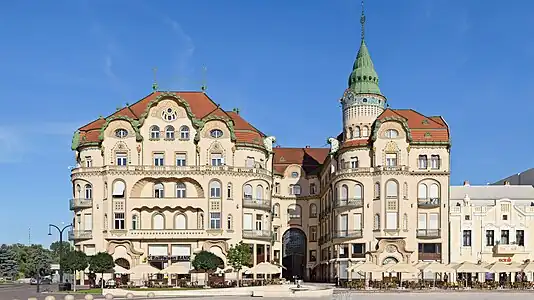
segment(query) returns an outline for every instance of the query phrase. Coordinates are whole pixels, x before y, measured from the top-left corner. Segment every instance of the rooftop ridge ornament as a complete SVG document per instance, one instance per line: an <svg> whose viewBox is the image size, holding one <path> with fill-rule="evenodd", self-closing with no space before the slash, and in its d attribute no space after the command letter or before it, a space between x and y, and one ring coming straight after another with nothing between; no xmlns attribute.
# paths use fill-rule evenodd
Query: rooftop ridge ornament
<svg viewBox="0 0 534 300"><path fill-rule="evenodd" d="M207 90L207 77L206 79L207 68L208 67L204 66L202 68L202 78L201 87L201 91L204 92Z"/></svg>
<svg viewBox="0 0 534 300"><path fill-rule="evenodd" d="M361 16L360 20L361 26L361 39L362 43L364 41L365 33L365 24L366 18L364 12L364 0L362 0L361 3Z"/></svg>
<svg viewBox="0 0 534 300"><path fill-rule="evenodd" d="M157 69L155 66L153 69L153 75L154 79L153 81L152 88L153 92L158 91L159 86L158 88L157 77Z"/></svg>

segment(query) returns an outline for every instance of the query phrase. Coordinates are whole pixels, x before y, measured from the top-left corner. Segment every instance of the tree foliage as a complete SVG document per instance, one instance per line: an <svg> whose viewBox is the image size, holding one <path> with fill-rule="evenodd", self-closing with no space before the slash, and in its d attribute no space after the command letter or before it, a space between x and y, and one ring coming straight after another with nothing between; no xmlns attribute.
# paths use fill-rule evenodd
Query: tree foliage
<svg viewBox="0 0 534 300"><path fill-rule="evenodd" d="M19 270L19 262L18 264L16 253L12 247L4 244L0 246L0 277L8 277L13 278L17 277Z"/></svg>
<svg viewBox="0 0 534 300"><path fill-rule="evenodd" d="M52 257L50 251L44 248L40 245L33 245L26 248L26 259L25 266L27 274L32 277L42 276L46 276L51 274L51 269Z"/></svg>
<svg viewBox="0 0 534 300"><path fill-rule="evenodd" d="M61 252L62 256L66 256L66 255L74 250L73 246L68 242L64 241L61 243L58 241L51 243L50 248L51 253L53 260L56 264L60 262L60 248L61 244L62 246Z"/></svg>
<svg viewBox="0 0 534 300"><path fill-rule="evenodd" d="M89 258L89 270L92 272L96 273L100 273L102 274L111 270L114 266L114 262L113 258L109 253L105 252L100 252L95 255Z"/></svg>
<svg viewBox="0 0 534 300"><path fill-rule="evenodd" d="M89 263L88 262L88 258L84 252L78 251L69 251L71 252L67 252L63 257L62 255L61 265L63 270L70 273L74 273L77 271L82 271L84 270L88 267Z"/></svg>
<svg viewBox="0 0 534 300"><path fill-rule="evenodd" d="M218 268L216 267L222 266L223 264L222 260L218 256L211 252L207 251L201 251L197 254L196 254L192 262L192 264L195 270L207 272L214 271Z"/></svg>
<svg viewBox="0 0 534 300"><path fill-rule="evenodd" d="M252 258L252 253L249 245L244 243L242 241L236 245L229 248L227 259L228 257L228 262L232 267L235 271L240 271L245 266L250 265Z"/></svg>

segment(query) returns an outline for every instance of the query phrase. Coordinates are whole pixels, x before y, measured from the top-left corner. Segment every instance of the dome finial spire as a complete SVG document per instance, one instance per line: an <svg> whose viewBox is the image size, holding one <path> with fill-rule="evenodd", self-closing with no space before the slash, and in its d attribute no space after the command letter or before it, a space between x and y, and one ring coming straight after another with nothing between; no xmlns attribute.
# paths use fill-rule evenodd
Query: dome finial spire
<svg viewBox="0 0 534 300"><path fill-rule="evenodd" d="M365 33L365 22L366 18L364 12L364 0L362 0L361 3L361 16L360 20L361 26L361 39L362 43L364 41Z"/></svg>

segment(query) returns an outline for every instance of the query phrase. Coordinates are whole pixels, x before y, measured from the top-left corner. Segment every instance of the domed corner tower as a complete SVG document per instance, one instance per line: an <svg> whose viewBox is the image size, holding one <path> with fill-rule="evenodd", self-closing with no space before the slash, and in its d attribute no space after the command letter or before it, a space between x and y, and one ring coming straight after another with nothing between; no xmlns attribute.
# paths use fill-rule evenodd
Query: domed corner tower
<svg viewBox="0 0 534 300"><path fill-rule="evenodd" d="M361 25L362 29L361 44L348 81L348 87L345 91L341 100L343 115L343 120L344 140L366 139L369 137L371 126L376 119L384 110L386 106L387 99L381 92L379 86L379 78L372 62L364 37L365 16L362 9Z"/></svg>

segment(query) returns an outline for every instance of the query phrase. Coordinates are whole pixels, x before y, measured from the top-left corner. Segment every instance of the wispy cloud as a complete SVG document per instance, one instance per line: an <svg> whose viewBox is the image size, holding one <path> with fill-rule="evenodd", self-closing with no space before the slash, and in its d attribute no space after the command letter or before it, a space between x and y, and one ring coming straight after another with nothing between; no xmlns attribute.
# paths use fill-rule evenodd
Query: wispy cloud
<svg viewBox="0 0 534 300"><path fill-rule="evenodd" d="M171 85L179 85L175 88L184 88L183 85L187 83L187 79L182 75L190 73L189 67L190 61L194 54L195 50L195 45L192 38L186 33L181 25L176 21L167 16L163 18L164 23L169 26L173 33L175 38L176 47L172 47L173 51L178 50L173 53L173 63L174 73L181 74L179 78L173 78Z"/></svg>

